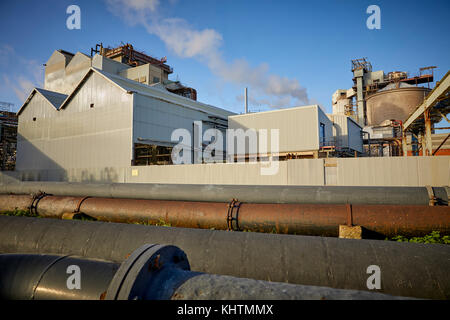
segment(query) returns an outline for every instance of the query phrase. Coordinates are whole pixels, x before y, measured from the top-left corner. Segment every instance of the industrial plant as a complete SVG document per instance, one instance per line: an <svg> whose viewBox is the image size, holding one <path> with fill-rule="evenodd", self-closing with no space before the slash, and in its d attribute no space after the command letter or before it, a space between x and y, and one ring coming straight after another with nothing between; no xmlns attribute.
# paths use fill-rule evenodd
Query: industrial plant
<svg viewBox="0 0 450 320"><path fill-rule="evenodd" d="M178 300L209 299L257 300L334 299L450 299L450 134L436 124L450 119L450 70L440 79L435 79L435 66L419 67L417 75L401 71L374 71L368 58L352 59L349 74L353 86L330 93L332 112L328 113L318 104L295 106L259 112L249 112L247 94L240 114L199 101L196 89L187 84L168 79L173 70L166 57L156 58L136 49L130 43L108 48L100 42L86 53L55 50L45 62L44 88L33 88L16 114L8 103L0 103L0 166L0 299ZM75 265L82 269L82 286L68 280L68 269ZM411 244L431 235L433 244ZM174 153L186 160L182 163L174 161Z"/></svg>

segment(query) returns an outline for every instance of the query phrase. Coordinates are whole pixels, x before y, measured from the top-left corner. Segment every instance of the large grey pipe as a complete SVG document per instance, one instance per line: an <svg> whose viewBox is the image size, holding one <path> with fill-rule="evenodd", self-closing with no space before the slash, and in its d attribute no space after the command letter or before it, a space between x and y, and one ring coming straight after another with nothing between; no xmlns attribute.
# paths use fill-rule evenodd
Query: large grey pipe
<svg viewBox="0 0 450 320"><path fill-rule="evenodd" d="M0 184L0 193L28 194L42 192L59 196L85 196L109 198L118 198L160 200L174 200L220 202L228 202L235 198L242 202L253 203L284 203L323 204L344 204L348 203L355 204L416 205L428 205L431 201L426 187L398 187L334 186L262 186L240 185L196 185L125 183L107 183L103 184L93 183L43 182L12 182L10 183ZM450 190L446 187L435 187L431 189L438 205L448 205L448 200L450 196Z"/></svg>
<svg viewBox="0 0 450 320"><path fill-rule="evenodd" d="M400 243L376 240L357 240L317 237L285 235L162 227L108 223L0 216L0 253L38 253L72 255L102 259L115 262L121 262L137 248L146 243L163 243L178 246L187 254L193 271L297 284L356 290L368 290L367 281L370 276L367 272L368 267L374 265L380 267L381 277L381 288L378 292L399 296L436 299L450 299L450 246L433 244Z"/></svg>
<svg viewBox="0 0 450 320"><path fill-rule="evenodd" d="M53 255L21 254L0 254L0 299L65 300L69 299L84 300L128 300L209 299L241 299L245 300L256 299L296 300L301 299L402 299L402 297L396 297L375 292L370 292L298 285L199 273L190 271L188 260L182 250L174 246L154 245L148 244L137 249L122 264L84 258Z"/></svg>

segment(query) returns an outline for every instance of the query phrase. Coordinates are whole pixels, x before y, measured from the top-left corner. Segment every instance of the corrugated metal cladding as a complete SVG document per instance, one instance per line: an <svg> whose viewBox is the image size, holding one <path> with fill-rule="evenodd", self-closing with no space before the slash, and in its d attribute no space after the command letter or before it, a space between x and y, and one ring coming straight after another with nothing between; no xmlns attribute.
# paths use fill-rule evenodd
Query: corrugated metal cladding
<svg viewBox="0 0 450 320"><path fill-rule="evenodd" d="M151 139L155 141L171 142L171 136L173 131L180 128L188 130L193 138L193 125L194 121L213 121L208 117L208 113L198 111L188 108L179 106L169 102L147 96L135 94L135 103L133 119L133 141L136 143L143 143L141 139ZM209 123L202 123L202 134L208 129L214 126ZM225 131L222 127L222 134L225 138Z"/></svg>
<svg viewBox="0 0 450 320"><path fill-rule="evenodd" d="M92 73L65 106L63 110L57 110L46 100L39 95L34 96L19 116L17 161L16 166L17 170L34 169L57 169L120 166L130 165L132 153L132 95L125 92L96 73Z"/></svg>
<svg viewBox="0 0 450 320"><path fill-rule="evenodd" d="M235 115L235 113L190 99L182 96L171 93L160 86L150 86L134 81L100 70L95 69L95 72L102 74L109 79L126 90L132 91L144 96L148 96L166 101L179 106L195 109L195 110L217 116L227 119L228 116Z"/></svg>
<svg viewBox="0 0 450 320"><path fill-rule="evenodd" d="M327 185L350 186L446 186L450 185L450 156L433 157L344 158L322 159L300 159L283 161L279 162L278 172L273 175L261 175L261 167L268 165L264 162L182 165L160 166L136 166L118 167L84 168L61 170L30 170L17 172L0 172L0 182L11 180L15 177L21 180L63 181L80 182L111 182L140 183L221 184L272 185ZM329 160L335 161L337 167L332 167L335 171L326 171L325 162Z"/></svg>
<svg viewBox="0 0 450 320"><path fill-rule="evenodd" d="M361 127L349 117L344 115L328 114L328 116L333 123L333 133L336 145L342 148L347 148L361 152L363 151L363 142L361 132Z"/></svg>
<svg viewBox="0 0 450 320"><path fill-rule="evenodd" d="M185 127L192 135L193 121L206 121L203 126L203 131L214 126L212 116L224 119L233 113L184 98L160 89L150 87L91 68L73 93L67 96L39 89L22 108L19 116L17 170L67 170L77 168L97 168L130 166L133 155L133 142L153 144L157 141L170 142L173 130ZM141 141L137 138L148 139L148 141ZM47 99L42 96L41 92L46 95Z"/></svg>
<svg viewBox="0 0 450 320"><path fill-rule="evenodd" d="M450 186L450 156L439 156L437 157L392 157L384 158L380 157L366 158L349 158L345 159L341 158L337 158L338 178L338 185L384 186L423 186L427 185L438 186Z"/></svg>
<svg viewBox="0 0 450 320"><path fill-rule="evenodd" d="M62 53L57 50L56 49L46 63L45 74L45 78L44 85L46 89L53 91L65 92L66 93L64 80L65 72L65 68L70 61L71 57Z"/></svg>
<svg viewBox="0 0 450 320"><path fill-rule="evenodd" d="M319 137L320 123L325 124L325 139L327 142L332 140L332 123L317 105L307 106L278 110L230 116L228 123L230 129L241 129L246 130L250 128L257 130L262 129L279 129L279 152L290 152L313 151L319 149ZM270 134L268 131L268 152L271 152L271 145Z"/></svg>
<svg viewBox="0 0 450 320"><path fill-rule="evenodd" d="M78 83L85 75L91 66L92 61L90 57L80 52L77 52L68 64L65 70L64 81L64 88L63 92L70 94L75 87Z"/></svg>
<svg viewBox="0 0 450 320"><path fill-rule="evenodd" d="M348 140L349 148L353 150L355 150L362 153L363 151L363 142L361 130L362 130L360 126L354 121L349 117L348 118L348 123L347 121L348 131Z"/></svg>

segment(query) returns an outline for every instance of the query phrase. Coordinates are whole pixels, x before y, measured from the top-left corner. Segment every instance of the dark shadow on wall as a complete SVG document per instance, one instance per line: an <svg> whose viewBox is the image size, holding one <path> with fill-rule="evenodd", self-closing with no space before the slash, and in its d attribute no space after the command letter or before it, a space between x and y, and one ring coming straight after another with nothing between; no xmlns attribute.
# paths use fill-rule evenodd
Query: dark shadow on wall
<svg viewBox="0 0 450 320"><path fill-rule="evenodd" d="M18 133L17 142L16 167L15 171L19 180L26 181L67 181L67 171L40 150L34 146L31 142Z"/></svg>
<svg viewBox="0 0 450 320"><path fill-rule="evenodd" d="M103 168L97 168L92 170L99 171L97 172L99 176L98 178L94 175L92 171L90 171L87 169L81 169L80 176L79 181L82 182L98 182L102 183L117 182L124 182L124 181L120 179L120 177L119 172L117 168L110 167L107 167Z"/></svg>
<svg viewBox="0 0 450 320"><path fill-rule="evenodd" d="M18 134L18 140L16 160L16 171L1 172L0 177L0 182L12 181L10 179L25 181L62 181L85 182L123 182L125 170L125 168L120 168L110 167L86 169L82 168L63 168L46 154L33 145L29 140Z"/></svg>
<svg viewBox="0 0 450 320"><path fill-rule="evenodd" d="M120 168L109 167L88 169L80 168L67 169L62 167L43 152L34 146L31 142L18 134L18 145L15 171L10 171L6 174L15 179L23 181L62 181L85 182L123 182L124 174L125 171L120 172ZM0 182L9 178L0 177Z"/></svg>

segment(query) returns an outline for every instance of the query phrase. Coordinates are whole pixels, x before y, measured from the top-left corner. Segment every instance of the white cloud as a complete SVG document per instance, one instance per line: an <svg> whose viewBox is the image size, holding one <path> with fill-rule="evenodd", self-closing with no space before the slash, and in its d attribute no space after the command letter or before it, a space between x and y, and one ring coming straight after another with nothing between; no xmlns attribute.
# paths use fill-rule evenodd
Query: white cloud
<svg viewBox="0 0 450 320"><path fill-rule="evenodd" d="M264 63L257 66L252 66L244 59L238 59L231 62L225 61L220 50L223 40L222 35L213 29L198 30L193 27L184 19L162 17L158 10L159 2L138 0L130 2L126 0L106 0L109 10L118 16L122 17L129 23L133 25L139 24L145 27L148 33L158 36L173 53L184 58L195 58L199 61L205 62L213 74L225 81L242 87L246 86L251 88L255 95L262 96L257 100L262 105L273 107L284 107L303 104L308 104L309 100L306 89L302 87L297 79L293 79L270 73L268 64Z"/></svg>
<svg viewBox="0 0 450 320"><path fill-rule="evenodd" d="M189 58L196 57L206 57L217 54L216 52L222 41L222 36L213 29L205 29L200 31L192 29L185 20L176 18L172 18L168 19L163 19L156 23L143 23L149 33L157 35L166 45L171 50L181 57Z"/></svg>
<svg viewBox="0 0 450 320"><path fill-rule="evenodd" d="M0 81L3 82L0 86L1 90L5 92L10 91L14 92L18 99L23 103L31 91L35 87L42 87L44 74L43 73L43 66L35 60L30 60L23 57L16 52L13 47L4 44L0 46L0 68L5 71L0 73ZM14 65L14 69L10 67Z"/></svg>

